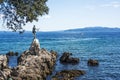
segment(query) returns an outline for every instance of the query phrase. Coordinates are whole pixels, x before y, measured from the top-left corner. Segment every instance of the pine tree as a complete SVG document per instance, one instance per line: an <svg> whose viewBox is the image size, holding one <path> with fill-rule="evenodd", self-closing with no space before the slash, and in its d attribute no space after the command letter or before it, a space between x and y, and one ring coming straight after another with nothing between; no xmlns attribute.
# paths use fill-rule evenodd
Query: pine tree
<svg viewBox="0 0 120 80"><path fill-rule="evenodd" d="M14 30L13 31L20 30L22 29L22 25L23 26L27 23L29 22L38 21L38 17L41 16L46 15L44 14L48 14L49 9L46 4L47 0L0 0L0 14L1 14L5 15L3 17L3 21L5 25L6 23L7 28Z"/></svg>

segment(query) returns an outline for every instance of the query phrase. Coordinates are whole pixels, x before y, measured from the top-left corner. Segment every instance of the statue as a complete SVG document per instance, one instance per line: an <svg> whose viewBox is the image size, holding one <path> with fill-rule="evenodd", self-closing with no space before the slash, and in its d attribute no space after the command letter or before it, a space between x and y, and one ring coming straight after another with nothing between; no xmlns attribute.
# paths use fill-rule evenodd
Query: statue
<svg viewBox="0 0 120 80"><path fill-rule="evenodd" d="M34 38L35 40L36 36L36 28L34 24L32 31Z"/></svg>
<svg viewBox="0 0 120 80"><path fill-rule="evenodd" d="M34 24L32 31L34 38L29 49L31 53L31 54L36 55L38 54L40 49L40 45L39 41L36 37L36 33L37 29Z"/></svg>

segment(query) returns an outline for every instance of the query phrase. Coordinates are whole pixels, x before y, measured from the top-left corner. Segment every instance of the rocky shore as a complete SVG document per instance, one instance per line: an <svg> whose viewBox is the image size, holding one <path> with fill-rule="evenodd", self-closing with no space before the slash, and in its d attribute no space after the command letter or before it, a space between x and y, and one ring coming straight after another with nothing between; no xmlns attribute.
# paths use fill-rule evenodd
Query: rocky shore
<svg viewBox="0 0 120 80"><path fill-rule="evenodd" d="M8 57L5 55L0 55L0 80L7 80L7 76L11 73L11 70L8 66Z"/></svg>
<svg viewBox="0 0 120 80"><path fill-rule="evenodd" d="M37 55L33 55L33 54L31 55L29 51L25 51L18 59L18 66L14 69L12 71L11 76L13 76L13 79L18 80L23 80L21 79L30 80L45 80L47 75L51 74L54 67L54 66L56 59L56 54L48 52L47 50L43 49L41 49Z"/></svg>
<svg viewBox="0 0 120 80"><path fill-rule="evenodd" d="M29 50L24 51L18 58L17 63L18 61L18 65L17 66L13 68L9 68L8 64L9 60L9 56L18 56L18 54L16 51L15 53L11 51L9 52L5 55L0 55L0 80L9 80L7 79L16 80L46 80L46 77L51 74L52 74L53 71L56 63L57 57L57 52L56 52L52 50L50 52L43 48L41 50L40 45L40 44L38 39L33 39L32 43L29 49ZM83 70L61 70L63 71L56 72L55 75L52 75L52 80L74 80L74 78L85 74L86 72ZM66 52L64 52L60 58L60 63L62 63L64 65L69 64L73 64L75 65L79 63L80 61L80 59L78 58L71 57L72 53ZM90 66L98 66L99 64L98 60L89 59L87 63L89 67Z"/></svg>
<svg viewBox="0 0 120 80"><path fill-rule="evenodd" d="M45 80L48 75L52 73L53 68L54 70L55 61L56 63L57 53L54 51L48 52L48 51L44 49L40 49L39 42L37 39L34 39L30 47L30 49L25 51L19 56L18 61L18 66L14 68L9 68L8 65L8 60L7 55L3 55L5 56L1 55L0 57L1 61L0 59L1 65L0 63L1 69L1 71L0 80L7 80L8 78L12 78L12 80Z"/></svg>

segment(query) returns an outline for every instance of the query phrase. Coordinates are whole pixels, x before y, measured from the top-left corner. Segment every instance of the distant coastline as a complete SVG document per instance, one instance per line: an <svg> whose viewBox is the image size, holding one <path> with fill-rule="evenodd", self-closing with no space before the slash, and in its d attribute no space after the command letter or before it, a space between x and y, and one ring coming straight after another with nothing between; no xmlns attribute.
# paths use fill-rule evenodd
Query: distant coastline
<svg viewBox="0 0 120 80"><path fill-rule="evenodd" d="M120 32L120 28L114 28L102 27L87 27L85 28L80 28L74 29L64 30L64 32Z"/></svg>
<svg viewBox="0 0 120 80"><path fill-rule="evenodd" d="M49 31L37 31L40 32L120 32L120 28L116 27L117 28L113 28L98 26L100 27L97 26L95 27L91 27L79 28L69 29L63 30ZM6 31L4 31L0 30L0 32L13 32L11 31L4 30ZM30 32L32 31L27 31L27 30L24 32Z"/></svg>

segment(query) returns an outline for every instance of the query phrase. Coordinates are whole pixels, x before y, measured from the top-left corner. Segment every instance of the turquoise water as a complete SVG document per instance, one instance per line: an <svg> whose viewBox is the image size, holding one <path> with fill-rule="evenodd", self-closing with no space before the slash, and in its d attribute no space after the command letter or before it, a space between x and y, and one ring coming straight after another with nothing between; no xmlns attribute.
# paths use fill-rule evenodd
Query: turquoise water
<svg viewBox="0 0 120 80"><path fill-rule="evenodd" d="M78 80L120 80L120 32L85 32L81 34L82 33L76 32L38 32L37 34L37 38L39 39L41 46L41 48L45 48L50 51L50 50L54 50L58 52L58 58L60 57L63 52L67 51L73 53L73 57L77 57L80 58L80 63L77 65L63 65L59 63L59 60L57 60L57 62L54 73L61 70L66 69L78 69L85 70L86 72L86 74L75 79ZM33 37L31 32L26 32L23 34L16 33L10 32L0 32L0 54L5 54L9 51L19 52L19 54L28 49L29 49L30 45L32 41ZM90 58L99 60L100 65L97 67L91 67L87 66L87 60L90 59ZM16 64L16 57L12 57L10 62L9 65L11 66L15 66Z"/></svg>

